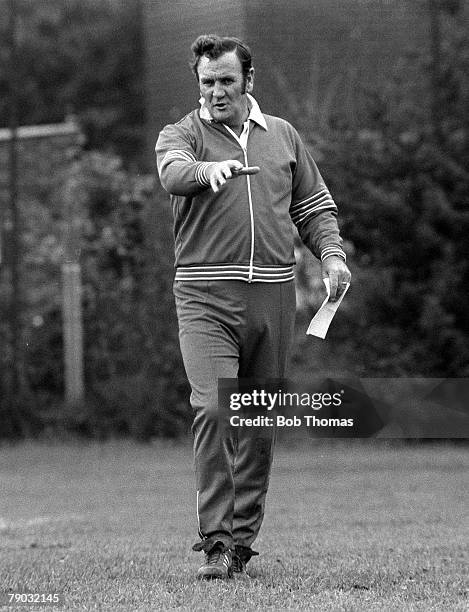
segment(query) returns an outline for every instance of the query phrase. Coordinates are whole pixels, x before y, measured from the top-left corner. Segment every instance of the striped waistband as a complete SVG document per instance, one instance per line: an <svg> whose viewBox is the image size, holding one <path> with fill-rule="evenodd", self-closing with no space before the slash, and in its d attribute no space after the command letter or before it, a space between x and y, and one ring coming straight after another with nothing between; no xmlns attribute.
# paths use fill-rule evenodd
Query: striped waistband
<svg viewBox="0 0 469 612"><path fill-rule="evenodd" d="M250 265L246 265L227 264L225 265L214 265L198 266L178 267L176 270L175 281L195 281L218 280L239 280L247 282L264 282L268 283L279 282L285 282L294 280L294 275L293 266L253 266L252 273L252 278L250 278Z"/></svg>

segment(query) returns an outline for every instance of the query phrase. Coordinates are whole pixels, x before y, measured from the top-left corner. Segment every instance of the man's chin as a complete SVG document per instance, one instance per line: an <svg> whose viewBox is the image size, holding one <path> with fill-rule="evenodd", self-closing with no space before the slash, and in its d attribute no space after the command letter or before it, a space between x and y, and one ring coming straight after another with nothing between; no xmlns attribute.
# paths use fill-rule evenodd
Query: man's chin
<svg viewBox="0 0 469 612"><path fill-rule="evenodd" d="M221 109L216 108L212 108L211 110L211 114L214 120L217 121L221 122L225 122L229 121L230 117L230 114L227 108Z"/></svg>

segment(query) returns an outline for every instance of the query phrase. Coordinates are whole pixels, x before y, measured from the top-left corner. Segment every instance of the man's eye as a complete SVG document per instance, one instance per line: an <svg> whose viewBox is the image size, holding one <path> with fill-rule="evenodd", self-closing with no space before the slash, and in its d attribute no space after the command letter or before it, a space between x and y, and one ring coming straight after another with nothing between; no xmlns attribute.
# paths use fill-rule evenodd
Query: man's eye
<svg viewBox="0 0 469 612"><path fill-rule="evenodd" d="M203 85L208 87L213 86L213 81L209 81L203 80L202 82L202 86Z"/></svg>

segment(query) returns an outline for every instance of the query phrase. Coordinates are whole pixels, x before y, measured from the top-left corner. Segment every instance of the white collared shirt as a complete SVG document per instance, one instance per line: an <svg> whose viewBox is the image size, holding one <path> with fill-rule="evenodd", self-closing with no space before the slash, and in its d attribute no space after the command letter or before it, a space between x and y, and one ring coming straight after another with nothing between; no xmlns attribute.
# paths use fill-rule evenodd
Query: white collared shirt
<svg viewBox="0 0 469 612"><path fill-rule="evenodd" d="M250 112L248 118L243 125L243 131L239 136L228 126L226 124L222 124L235 138L239 142L243 149L246 149L249 132L249 125L251 120L258 124L266 130L268 129L265 119L256 100L249 94L246 94L251 105ZM200 117L208 121L214 121L205 105L205 101L203 97L198 100L201 106L200 111Z"/></svg>
<svg viewBox="0 0 469 612"><path fill-rule="evenodd" d="M249 118L244 122L242 131L239 136L228 126L225 124L222 124L239 143L244 150L248 149L247 148L247 144L249 133L249 122L250 124Z"/></svg>

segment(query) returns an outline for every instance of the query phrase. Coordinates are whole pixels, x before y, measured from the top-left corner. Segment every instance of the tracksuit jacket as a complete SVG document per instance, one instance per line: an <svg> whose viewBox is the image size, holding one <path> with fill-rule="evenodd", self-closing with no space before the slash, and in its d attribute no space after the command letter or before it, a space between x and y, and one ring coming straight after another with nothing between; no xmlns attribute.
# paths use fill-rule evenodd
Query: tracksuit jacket
<svg viewBox="0 0 469 612"><path fill-rule="evenodd" d="M336 219L337 208L314 162L295 129L285 120L261 113L257 102L249 95L250 118L245 126L244 141L227 127L212 120L204 106L189 113L176 124L167 125L160 134L156 146L158 172L163 186L171 195L174 218L176 281L221 280L241 280L249 282L285 282L293 279L294 251L294 230L291 220L295 224L302 240L315 256L322 260L331 255L338 255L345 259ZM206 172L209 164L229 159L239 160L244 166L259 166L261 171L257 175L240 176L229 180L217 193L213 193Z"/></svg>

